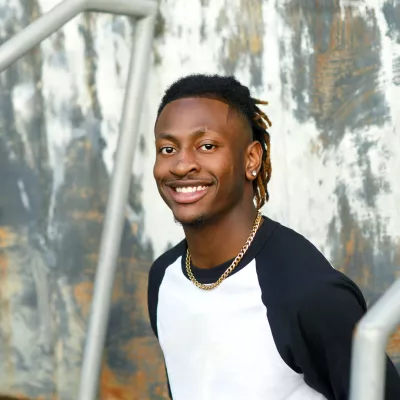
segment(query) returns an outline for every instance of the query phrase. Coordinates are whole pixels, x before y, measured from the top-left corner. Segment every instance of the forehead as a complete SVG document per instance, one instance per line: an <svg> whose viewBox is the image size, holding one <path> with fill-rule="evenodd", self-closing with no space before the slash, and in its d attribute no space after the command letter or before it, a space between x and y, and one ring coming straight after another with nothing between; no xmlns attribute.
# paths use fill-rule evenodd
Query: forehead
<svg viewBox="0 0 400 400"><path fill-rule="evenodd" d="M243 131L246 125L243 118L239 113L224 102L219 99L190 97L176 100L166 105L162 111L156 123L155 130L155 135L167 132L172 133L182 131L189 131L200 127L204 127L213 131L221 133L232 134L237 131Z"/></svg>

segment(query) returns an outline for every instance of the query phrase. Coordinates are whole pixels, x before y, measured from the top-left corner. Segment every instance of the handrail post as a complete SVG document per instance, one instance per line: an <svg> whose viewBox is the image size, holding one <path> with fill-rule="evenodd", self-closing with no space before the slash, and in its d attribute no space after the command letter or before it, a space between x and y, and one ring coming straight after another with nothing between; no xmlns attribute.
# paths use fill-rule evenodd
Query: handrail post
<svg viewBox="0 0 400 400"><path fill-rule="evenodd" d="M100 251L95 281L91 313L80 382L79 400L97 400L97 395L103 350L106 334L117 260L121 239L130 182L130 178L137 133L139 126L139 118L142 105L152 39L155 16L149 16L138 21L136 25L136 36L131 58L131 63L128 81L120 135L109 197L101 241Z"/></svg>

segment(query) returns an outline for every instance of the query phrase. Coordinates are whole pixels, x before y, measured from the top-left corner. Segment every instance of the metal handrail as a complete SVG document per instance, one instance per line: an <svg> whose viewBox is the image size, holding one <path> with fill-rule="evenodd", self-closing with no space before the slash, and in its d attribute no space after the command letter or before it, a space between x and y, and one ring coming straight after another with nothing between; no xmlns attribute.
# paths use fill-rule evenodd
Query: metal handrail
<svg viewBox="0 0 400 400"><path fill-rule="evenodd" d="M121 121L120 132L107 206L102 233L99 256L94 286L94 291L80 379L79 400L93 400L97 399L102 358L109 315L117 262L121 241L125 214L124 213L128 198L131 171L137 139L137 134L146 80L157 7L156 1L150 0L65 0L40 17L0 47L0 72L7 68L30 50L73 18L84 11L92 11L126 15L138 18L135 28L135 35Z"/></svg>
<svg viewBox="0 0 400 400"><path fill-rule="evenodd" d="M385 392L386 360L386 356L385 351L389 337L400 323L400 278L387 291L371 308L360 321L355 331L353 342L353 347L351 371L350 396L350 400L383 400Z"/></svg>

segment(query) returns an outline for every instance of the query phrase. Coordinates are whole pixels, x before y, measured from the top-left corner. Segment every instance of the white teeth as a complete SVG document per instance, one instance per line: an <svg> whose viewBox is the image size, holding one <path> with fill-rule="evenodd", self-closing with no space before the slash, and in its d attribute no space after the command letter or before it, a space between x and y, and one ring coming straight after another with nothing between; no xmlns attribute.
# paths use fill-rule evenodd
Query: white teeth
<svg viewBox="0 0 400 400"><path fill-rule="evenodd" d="M189 193L204 190L206 189L206 186L199 186L197 187L177 187L175 188L176 192L181 193Z"/></svg>

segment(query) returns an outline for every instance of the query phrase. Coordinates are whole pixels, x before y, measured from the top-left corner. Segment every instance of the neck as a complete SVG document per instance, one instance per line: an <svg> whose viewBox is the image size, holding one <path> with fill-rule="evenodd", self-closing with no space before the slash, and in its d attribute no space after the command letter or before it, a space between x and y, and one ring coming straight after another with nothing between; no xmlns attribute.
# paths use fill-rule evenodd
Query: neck
<svg viewBox="0 0 400 400"><path fill-rule="evenodd" d="M252 206L245 210L236 208L211 223L206 223L200 227L184 227L186 239L193 263L196 267L206 269L219 265L233 258L235 258L247 240L249 236L257 215L256 207Z"/></svg>

